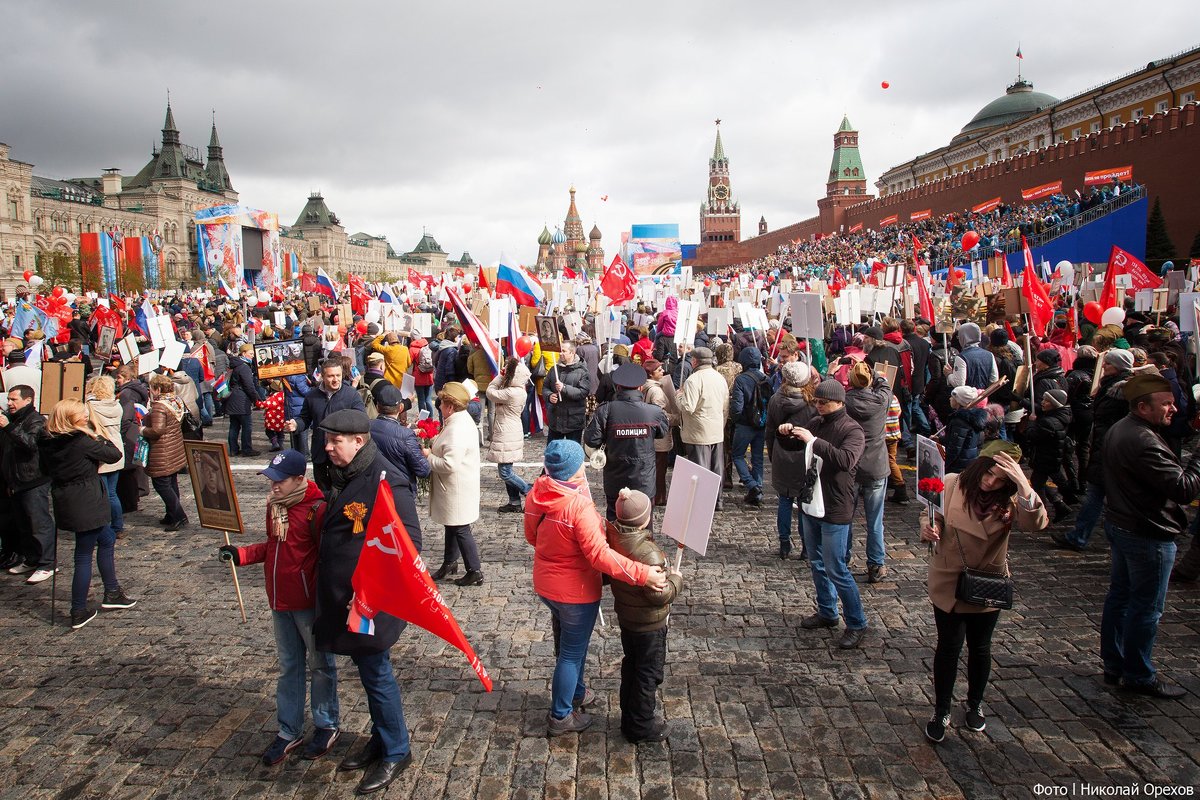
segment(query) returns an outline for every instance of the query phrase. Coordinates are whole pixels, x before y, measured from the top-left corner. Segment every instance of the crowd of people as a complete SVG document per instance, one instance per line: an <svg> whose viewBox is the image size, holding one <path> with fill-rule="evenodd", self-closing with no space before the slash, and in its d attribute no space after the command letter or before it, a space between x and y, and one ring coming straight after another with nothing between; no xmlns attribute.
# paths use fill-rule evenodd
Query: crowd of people
<svg viewBox="0 0 1200 800"><path fill-rule="evenodd" d="M1020 316L989 325L959 319L953 336L936 334L930 320L885 317L798 340L783 319L758 332L736 320L726 336L678 330L677 302L669 296L661 309L639 308L617 338L598 338L592 314L572 337L563 323L557 353L533 338L527 355L503 358L497 371L451 312L441 314L430 336L393 330L296 298L259 310L192 292L157 299L186 349L178 366L140 374L135 362L97 352L99 334L82 307L57 346L4 322L8 414L0 414L0 564L34 586L55 574L58 529L75 533L71 626L80 629L98 615L88 598L94 557L103 581L103 610L133 608L118 579L114 544L152 487L163 503L162 529L176 532L192 524L180 498L178 475L188 473L183 442L203 438L216 417L226 416L231 456L260 459L255 440L269 442L268 505L259 544L220 550L236 566L264 563L279 662L278 731L262 758L277 765L303 745L306 759L325 756L339 739L336 654L351 657L367 695L373 734L339 768L364 771L360 792L384 789L411 761L411 746L389 653L404 624L383 614L371 633L348 628L351 581L381 473L418 551L430 524L442 527L444 547L432 580L483 587L486 567L471 528L481 515L481 461L494 463L508 497L496 512L519 514L532 552L533 590L550 611L556 658L546 725L550 737L583 730L593 724L584 666L606 575L611 581L624 652L620 700L622 733L632 742L660 741L669 735L655 699L664 674L670 606L684 585L655 542L655 507L665 506L673 467L681 457L721 477L716 512L735 506L755 513L775 491L775 555L808 563L814 607L798 623L806 631L835 630L837 648L854 649L870 634L871 607L852 570L856 519L864 520L865 584L888 577L885 504L905 505L916 487L899 466L915 460L921 436L938 443L946 468L939 501L921 515L920 537L931 544L928 589L938 636L934 664L935 709L924 733L938 743L950 727L956 668L964 641L969 651L965 727L983 731L990 641L1004 603L982 603L963 587L978 578L1004 587L1010 531L1050 529L1048 543L1085 549L1103 511L1113 567L1099 638L1103 681L1128 691L1165 699L1184 693L1157 673L1151 655L1169 581L1200 577L1200 549L1193 547L1172 572L1177 540L1189 525L1183 508L1200 493L1200 461L1182 457L1195 413L1194 371L1178 326L1125 308L1124 322L1076 332L1061 313L1047 332L1028 331ZM50 360L82 362L88 379L83 399L63 399L39 414L40 365ZM255 346L269 336L302 343L304 372L266 380L256 373ZM539 474L518 473L530 434L545 434L546 444ZM602 473L603 511L594 505L584 473L588 465ZM316 732L303 742L306 687ZM996 224L1018 224L999 209Z"/></svg>

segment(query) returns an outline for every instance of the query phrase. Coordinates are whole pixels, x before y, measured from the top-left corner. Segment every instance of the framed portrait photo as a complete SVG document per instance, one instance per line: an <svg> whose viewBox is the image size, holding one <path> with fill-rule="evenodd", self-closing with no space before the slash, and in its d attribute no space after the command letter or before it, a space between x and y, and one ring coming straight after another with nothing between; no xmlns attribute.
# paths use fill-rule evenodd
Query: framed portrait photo
<svg viewBox="0 0 1200 800"><path fill-rule="evenodd" d="M558 324L558 318L554 316L544 316L538 315L536 319L536 330L542 352L561 352L561 341Z"/></svg>
<svg viewBox="0 0 1200 800"><path fill-rule="evenodd" d="M226 442L184 440L184 447L201 527L215 530L241 534L244 529L229 459Z"/></svg>

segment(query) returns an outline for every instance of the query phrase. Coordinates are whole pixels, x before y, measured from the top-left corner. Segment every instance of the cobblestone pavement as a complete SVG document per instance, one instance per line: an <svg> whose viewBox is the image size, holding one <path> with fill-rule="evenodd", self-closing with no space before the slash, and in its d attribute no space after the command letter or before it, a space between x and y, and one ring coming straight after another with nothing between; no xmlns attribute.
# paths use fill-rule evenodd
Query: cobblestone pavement
<svg viewBox="0 0 1200 800"><path fill-rule="evenodd" d="M1049 549L1045 535L1015 535L1011 559L1019 594L1017 608L1004 614L995 637L986 733L953 727L942 746L929 746L921 730L931 711L932 614L924 589L926 552L916 536L917 505L887 506L889 581L861 588L872 626L860 650L836 649L836 631L802 631L797 623L814 608L807 564L776 557L774 496L761 509L742 506L741 492L732 493L716 522L707 558L684 557L685 591L672 610L667 678L661 692L670 726L669 743L631 746L619 734L618 684L621 647L609 596L603 603L608 627L597 628L588 661L590 684L601 697L593 730L549 740L543 735L553 662L549 615L531 590L531 554L514 516L494 512L505 499L493 466L484 465L483 511L476 527L487 578L483 587L443 589L459 621L495 680L495 692L485 694L458 650L411 626L393 652L414 748L414 762L385 797L542 798L1032 797L1039 783L1078 793L1084 787L1200 784L1198 588L1172 586L1155 652L1160 669L1190 691L1183 701L1151 701L1115 693L1099 681L1098 626L1109 566L1105 549L1079 554ZM274 640L259 567L240 569L250 623L242 625L227 568L214 558L221 534L196 528L169 534L157 529L163 505L153 493L129 519L130 534L118 544L118 573L137 608L102 614L79 632L67 627L72 538L62 537L56 625L49 626L51 583L26 587L17 576L0 575L0 798L350 797L358 776L335 772L336 763L369 729L365 698L348 660L342 658L341 705L345 735L329 757L312 763L293 757L275 769L258 762L274 731ZM234 459L247 530L261 530L266 487L248 459ZM442 543L441 530L427 525L426 552L436 565ZM856 572L863 571L862 526L858 525ZM525 461L536 462L542 446L530 442ZM185 506L194 511L189 482L184 478ZM529 465L519 470L529 480L539 471Z"/></svg>

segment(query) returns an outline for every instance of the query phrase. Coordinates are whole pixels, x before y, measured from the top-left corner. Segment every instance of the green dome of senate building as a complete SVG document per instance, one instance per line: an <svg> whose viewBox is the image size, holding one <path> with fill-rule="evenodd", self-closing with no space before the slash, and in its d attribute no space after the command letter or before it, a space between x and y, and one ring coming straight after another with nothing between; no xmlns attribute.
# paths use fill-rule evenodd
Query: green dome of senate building
<svg viewBox="0 0 1200 800"><path fill-rule="evenodd" d="M1034 91L1031 83L1019 79L1016 83L1008 87L1004 95L988 103L962 129L951 143L957 143L975 138L995 128L1010 124L1055 105L1059 102L1057 98L1041 92Z"/></svg>

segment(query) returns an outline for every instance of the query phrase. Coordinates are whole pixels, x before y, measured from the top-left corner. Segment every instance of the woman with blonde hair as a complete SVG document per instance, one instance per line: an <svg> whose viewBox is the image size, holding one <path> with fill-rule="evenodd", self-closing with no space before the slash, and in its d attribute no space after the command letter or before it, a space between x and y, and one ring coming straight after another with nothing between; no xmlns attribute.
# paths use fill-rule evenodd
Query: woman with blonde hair
<svg viewBox="0 0 1200 800"><path fill-rule="evenodd" d="M475 586L484 583L479 550L470 525L478 520L481 500L480 483L480 450L478 429L467 409L473 396L461 382L448 382L438 394L439 409L443 420L442 429L423 452L431 466L430 493L430 517L434 523L443 525L445 530L444 558L441 566L432 576L435 582L457 573L460 554L467 572L454 582L460 586Z"/></svg>
<svg viewBox="0 0 1200 800"><path fill-rule="evenodd" d="M175 384L167 375L155 374L150 381L152 403L141 434L150 444L149 455L145 469L155 490L164 502L166 514L160 521L167 531L177 531L188 525L188 519L180 501L177 474L187 465L183 446L182 423L185 408L175 394Z"/></svg>
<svg viewBox="0 0 1200 800"><path fill-rule="evenodd" d="M125 468L122 430L135 422L135 411L132 406L124 407L116 398L114 379L108 376L99 376L89 381L86 387L86 405L93 427L122 450L121 457L117 462L100 464L99 475L106 488L111 514L111 525L117 538L123 538L124 529L123 510L117 494L117 487L120 471Z"/></svg>
<svg viewBox="0 0 1200 800"><path fill-rule="evenodd" d="M88 408L80 401L69 399L56 404L46 424L46 435L39 444L42 466L51 477L51 490L57 526L75 532L76 542L71 597L71 624L73 629L81 628L96 616L97 610L87 607L93 551L105 588L102 607L106 609L131 608L136 603L124 594L117 580L114 557L115 535L111 526L111 511L106 499L107 491L99 476L99 465L118 463L124 454L89 417Z"/></svg>

